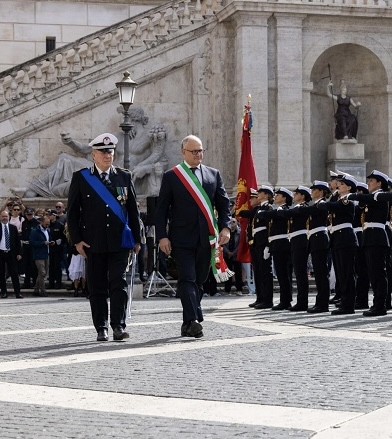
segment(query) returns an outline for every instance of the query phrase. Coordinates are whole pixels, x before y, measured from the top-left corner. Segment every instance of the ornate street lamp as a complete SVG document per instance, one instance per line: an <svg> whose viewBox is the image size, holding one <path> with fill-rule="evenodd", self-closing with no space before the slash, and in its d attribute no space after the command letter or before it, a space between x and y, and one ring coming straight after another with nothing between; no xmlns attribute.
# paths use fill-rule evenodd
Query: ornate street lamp
<svg viewBox="0 0 392 439"><path fill-rule="evenodd" d="M132 80L128 71L123 74L123 79L115 84L118 89L119 93L119 101L123 108L124 120L120 127L124 133L124 168L129 169L130 162L129 145L129 133L133 125L130 120L129 113L129 107L133 104L137 83Z"/></svg>

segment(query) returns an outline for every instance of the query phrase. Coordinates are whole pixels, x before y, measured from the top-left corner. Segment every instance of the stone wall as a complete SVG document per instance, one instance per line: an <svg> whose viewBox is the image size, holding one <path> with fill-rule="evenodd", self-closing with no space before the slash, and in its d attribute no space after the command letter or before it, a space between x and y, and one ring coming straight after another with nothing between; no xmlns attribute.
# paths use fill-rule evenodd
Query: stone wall
<svg viewBox="0 0 392 439"><path fill-rule="evenodd" d="M98 1L91 1L65 0L61 1L7 0L1 0L0 5L0 72L45 53L46 49L46 37L56 37L56 47L60 47L84 36L138 14L165 2L161 0L125 1L102 0Z"/></svg>
<svg viewBox="0 0 392 439"><path fill-rule="evenodd" d="M1 171L0 196L6 196L9 186L23 187L32 176L38 175L62 152L72 153L60 141L59 132L69 132L75 139L86 142L102 131L119 132L121 117L117 112L117 95L114 84L121 78L121 72L129 68L133 79L140 83L134 104L143 107L152 124L163 123L167 129L169 167L181 160L179 143L186 134L193 133L201 137L206 148L205 163L221 169L229 192L235 192L240 153L242 107L251 93L254 122L252 133L253 154L258 182L293 188L300 184L308 184L315 179L326 179L328 174L328 145L333 144L334 114L335 108L326 93L329 63L336 94L340 79L345 79L350 97L363 103L359 115L358 143L363 144L369 172L374 168L392 174L392 125L389 121L392 110L391 88L392 62L392 12L390 8L379 9L325 5L320 3L246 2L230 2L211 18L208 24L172 40L167 37L155 40L153 45L146 45L133 55L123 55L93 66L90 73L40 95L38 99L17 103L7 101L0 127L5 132L1 140L0 165ZM33 128L27 135L25 127L30 122Z"/></svg>

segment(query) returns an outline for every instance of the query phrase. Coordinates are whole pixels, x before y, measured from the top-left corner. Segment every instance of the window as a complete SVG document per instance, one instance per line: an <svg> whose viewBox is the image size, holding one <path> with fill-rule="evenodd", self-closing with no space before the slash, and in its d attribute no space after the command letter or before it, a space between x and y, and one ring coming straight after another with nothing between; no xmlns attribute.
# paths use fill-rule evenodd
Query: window
<svg viewBox="0 0 392 439"><path fill-rule="evenodd" d="M46 37L46 53L51 51L55 49L56 47L56 37Z"/></svg>

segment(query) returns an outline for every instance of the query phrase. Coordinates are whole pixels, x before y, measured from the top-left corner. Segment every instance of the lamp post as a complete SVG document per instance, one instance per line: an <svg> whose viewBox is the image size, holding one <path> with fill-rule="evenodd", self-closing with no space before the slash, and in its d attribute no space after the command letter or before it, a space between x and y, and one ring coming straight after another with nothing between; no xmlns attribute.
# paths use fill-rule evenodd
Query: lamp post
<svg viewBox="0 0 392 439"><path fill-rule="evenodd" d="M124 168L129 169L130 162L129 143L129 133L133 125L130 120L129 113L129 107L133 104L137 83L132 80L128 71L123 74L123 79L115 84L118 89L119 93L119 101L123 108L124 120L120 127L124 133Z"/></svg>

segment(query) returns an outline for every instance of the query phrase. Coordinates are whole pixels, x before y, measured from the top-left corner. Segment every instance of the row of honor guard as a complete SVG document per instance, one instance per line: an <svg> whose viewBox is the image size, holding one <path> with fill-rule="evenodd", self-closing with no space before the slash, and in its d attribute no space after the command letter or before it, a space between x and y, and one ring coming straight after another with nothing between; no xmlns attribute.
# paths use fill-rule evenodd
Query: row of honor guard
<svg viewBox="0 0 392 439"><path fill-rule="evenodd" d="M299 186L292 192L283 187L274 192L271 186L262 185L258 190L251 189L251 210L241 211L240 216L248 218L247 237L251 253L256 293L256 301L248 306L258 309L301 311L312 313L329 312L329 303L336 306L331 315L354 314L356 309L363 309L363 315L368 317L385 315L391 307L392 273L391 254L392 235L390 217L392 202L392 192L387 191L392 187L392 181L385 173L375 170L367 177L368 184L359 182L349 174L331 172L330 182L315 180L311 187ZM309 307L308 257L310 253L317 292L314 306ZM273 306L273 283L272 260L280 290L280 302ZM332 266L336 275L335 296L330 298L330 276ZM292 305L292 282L293 272L297 283L297 301ZM369 286L373 290L373 302L369 309ZM272 202L278 207L273 209Z"/></svg>

